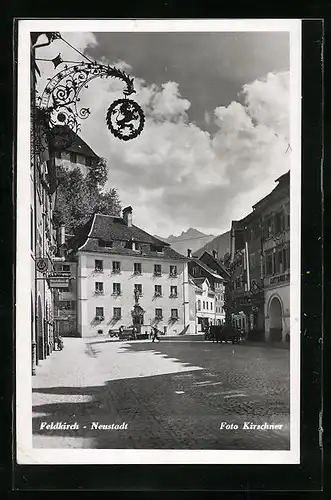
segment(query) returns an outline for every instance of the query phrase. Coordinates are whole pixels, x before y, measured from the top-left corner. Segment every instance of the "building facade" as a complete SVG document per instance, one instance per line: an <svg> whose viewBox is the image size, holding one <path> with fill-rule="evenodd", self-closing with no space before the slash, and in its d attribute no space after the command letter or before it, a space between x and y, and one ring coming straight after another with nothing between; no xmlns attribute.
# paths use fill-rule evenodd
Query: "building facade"
<svg viewBox="0 0 331 500"><path fill-rule="evenodd" d="M241 220L232 222L231 233L231 253L229 265L229 269L231 276L226 304L226 308L231 314L232 321L254 339L262 339L273 341L289 341L290 332L289 328L290 306L289 302L290 288L290 173L288 172L276 180L277 186L272 192L253 206L253 210L248 216Z"/></svg>
<svg viewBox="0 0 331 500"><path fill-rule="evenodd" d="M216 308L216 295L207 278L190 278L190 285L192 292L194 304L195 316L195 332L200 333L204 332L207 326L213 325L217 325L221 319Z"/></svg>
<svg viewBox="0 0 331 500"><path fill-rule="evenodd" d="M201 299L200 310L196 309L196 314L200 312L199 316L200 320L199 321L203 326L200 328L204 329L204 327L207 323L207 319L209 316L211 306L214 309L212 314L213 320L212 324L218 325L224 323L225 319L224 299L225 295L225 281L223 277L202 261L202 258L192 258L190 251L188 251L188 258L190 258L188 265L189 275L191 279L195 283L199 283L201 279L208 279L209 294L210 296L208 301ZM206 314L204 317L202 314L202 309ZM205 320L201 319L206 316Z"/></svg>
<svg viewBox="0 0 331 500"><path fill-rule="evenodd" d="M141 333L150 332L151 326L156 327L163 335L176 335L190 331L189 296L189 288L187 259L173 250L169 244L155 238L133 224L132 219L132 207L128 207L123 210L123 217L118 217L96 214L68 244L71 245L70 258L77 263L77 331L79 336L86 337L95 335L108 334L109 330L135 325Z"/></svg>
<svg viewBox="0 0 331 500"><path fill-rule="evenodd" d="M48 273L53 270L53 261L56 251L56 234L53 226L52 217L55 202L56 180L56 173L53 159L48 146L43 128L43 115L38 109L34 109L32 128L32 143L30 177L30 240L31 284L31 335L32 357L32 374L35 374L35 368L43 360L52 353L54 344L54 291L46 278Z"/></svg>
<svg viewBox="0 0 331 500"><path fill-rule="evenodd" d="M64 150L60 150L56 151L55 156L55 165L57 168L61 167L65 169L66 171L70 171L78 167L82 173L85 178L90 168L94 168L101 158L91 149L76 133L73 142Z"/></svg>

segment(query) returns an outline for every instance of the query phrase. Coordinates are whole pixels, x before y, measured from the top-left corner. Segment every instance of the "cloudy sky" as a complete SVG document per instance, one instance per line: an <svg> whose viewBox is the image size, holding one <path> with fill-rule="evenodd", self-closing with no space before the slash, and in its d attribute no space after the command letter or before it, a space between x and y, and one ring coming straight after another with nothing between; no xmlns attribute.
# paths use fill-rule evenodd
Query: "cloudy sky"
<svg viewBox="0 0 331 500"><path fill-rule="evenodd" d="M97 154L107 159L109 171L108 178L109 187L117 187L123 206L132 205L134 222L149 232L160 236L177 235L191 226L209 234L219 234L230 229L231 220L243 217L250 211L253 204L267 194L275 185L275 180L289 169L289 36L287 32L139 33L61 33L63 37L93 60L120 67L135 77L136 93L133 97L143 108L146 116L145 128L138 138L125 142L113 137L106 126L105 117L109 105L116 99L122 97L123 84L116 79L94 80L81 95L81 105L91 107L91 116L82 123L81 136ZM61 53L63 59L79 62L83 59L62 41L54 41L51 46L38 49L37 57L50 59ZM62 66L54 70L51 62L39 62L42 77L39 83L40 90L44 85L47 77L52 77Z"/></svg>

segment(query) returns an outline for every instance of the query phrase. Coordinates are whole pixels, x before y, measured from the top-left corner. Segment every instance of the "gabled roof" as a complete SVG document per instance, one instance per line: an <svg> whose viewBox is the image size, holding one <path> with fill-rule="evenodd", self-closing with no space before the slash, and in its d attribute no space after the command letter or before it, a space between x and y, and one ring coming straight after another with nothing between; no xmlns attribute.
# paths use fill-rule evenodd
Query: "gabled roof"
<svg viewBox="0 0 331 500"><path fill-rule="evenodd" d="M224 281L224 278L218 274L208 266L206 264L199 260L199 258L194 257L190 259L190 262L195 263L197 264L211 275L214 279L218 279L219 280Z"/></svg>
<svg viewBox="0 0 331 500"><path fill-rule="evenodd" d="M171 260L177 260L185 261L189 260L171 248L169 244L158 239L136 226L132 225L131 227L127 226L122 218L118 217L101 214L94 214L85 225L78 230L74 238L71 239L69 243L71 248L76 251L93 252L118 255L122 255L150 257ZM141 248L140 252L124 247L122 242L134 241L140 244ZM109 248L100 248L99 244L99 240L104 240L113 242L113 246ZM151 244L163 248L162 253L151 250Z"/></svg>
<svg viewBox="0 0 331 500"><path fill-rule="evenodd" d="M253 209L254 210L267 201L275 196L281 190L285 187L290 185L290 171L289 171L284 174L278 178L276 179L277 185L270 193L260 200L252 207Z"/></svg>
<svg viewBox="0 0 331 500"><path fill-rule="evenodd" d="M75 135L74 139L71 144L71 145L66 148L66 151L76 153L85 156L93 158L98 159L100 158L83 139L76 134Z"/></svg>
<svg viewBox="0 0 331 500"><path fill-rule="evenodd" d="M199 286L197 287L202 288L203 283L206 281L207 281L209 287L210 285L210 284L208 280L209 279L205 277L201 277L195 278L193 276L192 280L196 286Z"/></svg>
<svg viewBox="0 0 331 500"><path fill-rule="evenodd" d="M206 253L208 255L219 269L221 271L225 273L226 275L226 276L230 277L230 275L229 273L222 262L218 259L213 256L210 252L206 251L200 256L200 260Z"/></svg>

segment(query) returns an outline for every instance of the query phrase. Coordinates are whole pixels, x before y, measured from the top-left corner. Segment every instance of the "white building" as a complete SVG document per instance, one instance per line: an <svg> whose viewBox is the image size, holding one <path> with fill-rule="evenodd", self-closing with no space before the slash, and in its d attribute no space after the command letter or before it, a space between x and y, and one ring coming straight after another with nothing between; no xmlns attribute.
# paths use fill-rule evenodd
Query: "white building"
<svg viewBox="0 0 331 500"><path fill-rule="evenodd" d="M218 313L216 295L207 277L195 278L190 277L190 281L191 295L194 296L195 310L195 333L202 333L207 325L216 325L221 323L225 316Z"/></svg>
<svg viewBox="0 0 331 500"><path fill-rule="evenodd" d="M83 227L71 242L71 256L75 256L77 263L77 331L79 336L84 337L107 333L111 329L115 329L124 326L137 325L142 333L150 332L151 326L155 326L163 334L174 335L191 331L189 308L189 288L187 259L173 250L170 245L156 238L134 225L132 221L132 207L127 207L123 212L123 218L97 214Z"/></svg>
<svg viewBox="0 0 331 500"><path fill-rule="evenodd" d="M200 286L204 279L208 279L204 287L208 286L208 300L203 298L195 297L194 300L197 304L195 316L195 322L198 321L200 327L195 329L201 331L206 323L208 318L213 318L212 324L219 325L225 322L224 302L225 298L225 280L218 272L212 269L204 262L199 258L192 257L189 250L188 252L188 258L190 259L188 265L190 278L194 280L195 286ZM202 301L200 304L199 317L197 314L199 305L198 300Z"/></svg>

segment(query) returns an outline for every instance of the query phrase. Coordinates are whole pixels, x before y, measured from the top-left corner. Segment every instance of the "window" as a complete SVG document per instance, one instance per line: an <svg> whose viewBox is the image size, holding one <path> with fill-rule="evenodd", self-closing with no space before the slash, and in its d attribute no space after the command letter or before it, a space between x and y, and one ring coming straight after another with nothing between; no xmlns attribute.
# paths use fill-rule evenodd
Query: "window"
<svg viewBox="0 0 331 500"><path fill-rule="evenodd" d="M162 272L162 270L161 265L157 264L155 265L154 266L154 275L157 276L161 276Z"/></svg>
<svg viewBox="0 0 331 500"><path fill-rule="evenodd" d="M280 212L275 214L275 233L277 234L283 231L285 226L285 221L283 212Z"/></svg>
<svg viewBox="0 0 331 500"><path fill-rule="evenodd" d="M170 276L173 277L177 277L177 266L175 265L170 265Z"/></svg>
<svg viewBox="0 0 331 500"><path fill-rule="evenodd" d="M213 305L211 301L210 305L210 309L213 310Z"/></svg>
<svg viewBox="0 0 331 500"><path fill-rule="evenodd" d="M162 308L156 308L155 311L155 318L159 320L162 319L163 319L163 317Z"/></svg>
<svg viewBox="0 0 331 500"><path fill-rule="evenodd" d="M205 301L203 301L203 309L205 309Z"/></svg>
<svg viewBox="0 0 331 500"><path fill-rule="evenodd" d="M134 291L139 293L140 297L142 294L142 284L134 284Z"/></svg>
<svg viewBox="0 0 331 500"><path fill-rule="evenodd" d="M73 163L77 163L77 154L73 152L71 152L70 155L70 162Z"/></svg>
<svg viewBox="0 0 331 500"><path fill-rule="evenodd" d="M104 317L104 308L102 307L96 307L96 319L103 319Z"/></svg>
<svg viewBox="0 0 331 500"><path fill-rule="evenodd" d="M70 265L62 265L62 271L65 272L70 273Z"/></svg>
<svg viewBox="0 0 331 500"><path fill-rule="evenodd" d="M91 162L91 157L85 157L85 165L89 167L91 166L92 160Z"/></svg>
<svg viewBox="0 0 331 500"><path fill-rule="evenodd" d="M273 257L271 253L268 253L266 257L266 276L269 276L273 274Z"/></svg>
<svg viewBox="0 0 331 500"><path fill-rule="evenodd" d="M137 275L141 275L142 273L142 267L141 263L134 263L134 274Z"/></svg>
<svg viewBox="0 0 331 500"><path fill-rule="evenodd" d="M171 319L178 319L178 309L171 309Z"/></svg>
<svg viewBox="0 0 331 500"><path fill-rule="evenodd" d="M208 311L208 300L206 303L206 308Z"/></svg>
<svg viewBox="0 0 331 500"><path fill-rule="evenodd" d="M113 244L113 242L108 240L99 239L98 241L99 247L104 248L112 248Z"/></svg>
<svg viewBox="0 0 331 500"><path fill-rule="evenodd" d="M121 262L113 261L112 266L112 272L115 274L119 274L121 272L121 268L120 263Z"/></svg>
<svg viewBox="0 0 331 500"><path fill-rule="evenodd" d="M151 251L154 252L163 253L163 247L158 245L151 245Z"/></svg>
<svg viewBox="0 0 331 500"><path fill-rule="evenodd" d="M102 294L104 293L103 282L95 282L95 293L98 294Z"/></svg>
<svg viewBox="0 0 331 500"><path fill-rule="evenodd" d="M201 309L201 300L198 300L197 303L197 310L200 311Z"/></svg>
<svg viewBox="0 0 331 500"><path fill-rule="evenodd" d="M178 293L177 288L177 286L171 286L170 289L170 297L174 297L173 298L177 297Z"/></svg>
<svg viewBox="0 0 331 500"><path fill-rule="evenodd" d="M113 295L120 295L121 293L121 284L119 283L113 283Z"/></svg>
<svg viewBox="0 0 331 500"><path fill-rule="evenodd" d="M159 296L159 297L162 296L162 286L160 285L155 285L155 291L154 293L156 297Z"/></svg>
<svg viewBox="0 0 331 500"><path fill-rule="evenodd" d="M121 317L121 308L119 307L114 307L113 310L113 318L116 319L121 319L122 315Z"/></svg>
<svg viewBox="0 0 331 500"><path fill-rule="evenodd" d="M101 260L95 260L95 271L99 272L103 272L103 261Z"/></svg>

